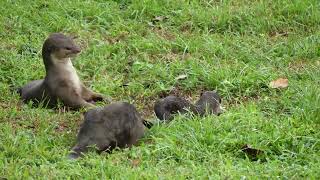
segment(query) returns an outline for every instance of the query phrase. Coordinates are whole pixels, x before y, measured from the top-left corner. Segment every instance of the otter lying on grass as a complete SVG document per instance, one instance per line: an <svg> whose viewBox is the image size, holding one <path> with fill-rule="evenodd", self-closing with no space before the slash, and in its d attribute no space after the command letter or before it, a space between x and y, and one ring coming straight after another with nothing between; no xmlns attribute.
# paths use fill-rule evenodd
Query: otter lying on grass
<svg viewBox="0 0 320 180"><path fill-rule="evenodd" d="M161 120L169 120L169 121L173 119L175 114L180 113L185 113L188 111L190 111L195 114L202 116L206 114L211 114L220 115L222 112L221 103L221 99L219 95L216 91L206 91L201 94L201 95L198 101L194 105L185 99L181 97L173 96L168 96L164 98L157 101L154 106L154 110L157 117Z"/></svg>

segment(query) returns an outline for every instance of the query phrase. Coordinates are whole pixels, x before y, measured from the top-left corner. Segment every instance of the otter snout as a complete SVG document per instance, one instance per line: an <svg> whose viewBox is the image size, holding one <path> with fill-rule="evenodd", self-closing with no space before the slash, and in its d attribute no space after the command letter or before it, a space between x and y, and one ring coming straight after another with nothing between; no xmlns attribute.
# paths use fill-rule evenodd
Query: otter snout
<svg viewBox="0 0 320 180"><path fill-rule="evenodd" d="M224 109L220 104L216 110L216 115L219 116L224 112Z"/></svg>
<svg viewBox="0 0 320 180"><path fill-rule="evenodd" d="M72 53L77 54L81 52L81 49L80 48L75 46L72 50Z"/></svg>

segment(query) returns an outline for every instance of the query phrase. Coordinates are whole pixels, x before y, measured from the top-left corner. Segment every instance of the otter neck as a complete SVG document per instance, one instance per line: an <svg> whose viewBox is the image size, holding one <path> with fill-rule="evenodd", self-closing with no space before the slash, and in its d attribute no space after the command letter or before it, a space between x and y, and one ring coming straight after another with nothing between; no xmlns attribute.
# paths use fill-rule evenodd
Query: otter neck
<svg viewBox="0 0 320 180"><path fill-rule="evenodd" d="M72 66L73 68L73 66L72 62L70 58L60 58L60 59L53 55L51 55L51 60L53 67L57 67L59 68L64 67L68 67Z"/></svg>
<svg viewBox="0 0 320 180"><path fill-rule="evenodd" d="M199 114L201 116L205 114L206 110L206 108L207 104L202 102L200 99L199 101L195 103L194 108L198 115Z"/></svg>
<svg viewBox="0 0 320 180"><path fill-rule="evenodd" d="M45 66L46 74L48 74L50 67L54 65L53 64L50 53L46 52L43 48L42 53L43 62Z"/></svg>
<svg viewBox="0 0 320 180"><path fill-rule="evenodd" d="M53 54L47 54L43 56L43 61L45 66L46 74L47 74L51 71L55 69L60 69L58 70L67 69L65 68L70 69L70 68L74 69L73 66L72 62L70 58L58 58Z"/></svg>
<svg viewBox="0 0 320 180"><path fill-rule="evenodd" d="M73 66L71 61L70 58L58 59L54 56L51 56L50 59L49 63L50 63L48 67L46 64L46 79L49 81L53 81L57 82L59 81L68 83L68 87L72 87L74 91L79 92L81 91L81 82L78 75L77 74L76 70Z"/></svg>

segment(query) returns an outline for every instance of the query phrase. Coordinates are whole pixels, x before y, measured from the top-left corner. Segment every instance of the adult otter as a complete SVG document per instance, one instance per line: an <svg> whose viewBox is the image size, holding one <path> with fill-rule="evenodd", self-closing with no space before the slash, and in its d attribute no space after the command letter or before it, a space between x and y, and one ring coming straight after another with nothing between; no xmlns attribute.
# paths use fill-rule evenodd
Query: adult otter
<svg viewBox="0 0 320 180"><path fill-rule="evenodd" d="M100 94L92 92L91 90L84 86L77 75L76 70L72 64L71 59L81 52L80 48L76 45L72 39L61 33L52 33L45 41L43 45L42 52L43 61L45 66L46 74L45 79L35 80L18 89L18 91L21 97L24 102L32 101L41 102L49 106L55 106L60 99L66 106L73 108L90 107L94 107L95 106L89 102L101 100L104 100L104 96Z"/></svg>
<svg viewBox="0 0 320 180"><path fill-rule="evenodd" d="M193 113L202 116L208 113L210 114L214 114L219 115L222 113L222 109L220 105L221 103L221 99L218 93L214 91L206 91L201 94L201 95L198 101L194 105L185 99L181 97L172 96L168 96L164 98L157 101L154 106L154 110L157 117L161 120L171 120L173 119L175 114L180 113L187 113L185 112L190 111Z"/></svg>
<svg viewBox="0 0 320 180"><path fill-rule="evenodd" d="M143 123L144 120L142 119L134 106L126 102L116 102L103 107L92 109L85 113L84 117L84 121L80 128L79 132L77 136L77 141L76 145L72 149L73 153L70 153L69 158L74 159L79 157L83 153L87 152L90 146L96 146L98 152L106 151L110 151L116 147L123 148L130 147L135 144L144 134L145 127Z"/></svg>

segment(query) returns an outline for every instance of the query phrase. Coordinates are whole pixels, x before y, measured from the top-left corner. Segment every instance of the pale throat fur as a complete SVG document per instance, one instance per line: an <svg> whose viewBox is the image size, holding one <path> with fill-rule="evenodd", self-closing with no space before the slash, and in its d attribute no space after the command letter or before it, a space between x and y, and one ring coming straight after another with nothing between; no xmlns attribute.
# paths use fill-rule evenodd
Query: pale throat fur
<svg viewBox="0 0 320 180"><path fill-rule="evenodd" d="M62 77L67 81L70 82L73 87L79 92L81 92L81 82L74 67L72 63L71 58L60 58L62 59L57 58L54 54L50 54L51 58L53 64L55 68L59 69L59 72L64 74L64 76L59 76Z"/></svg>

